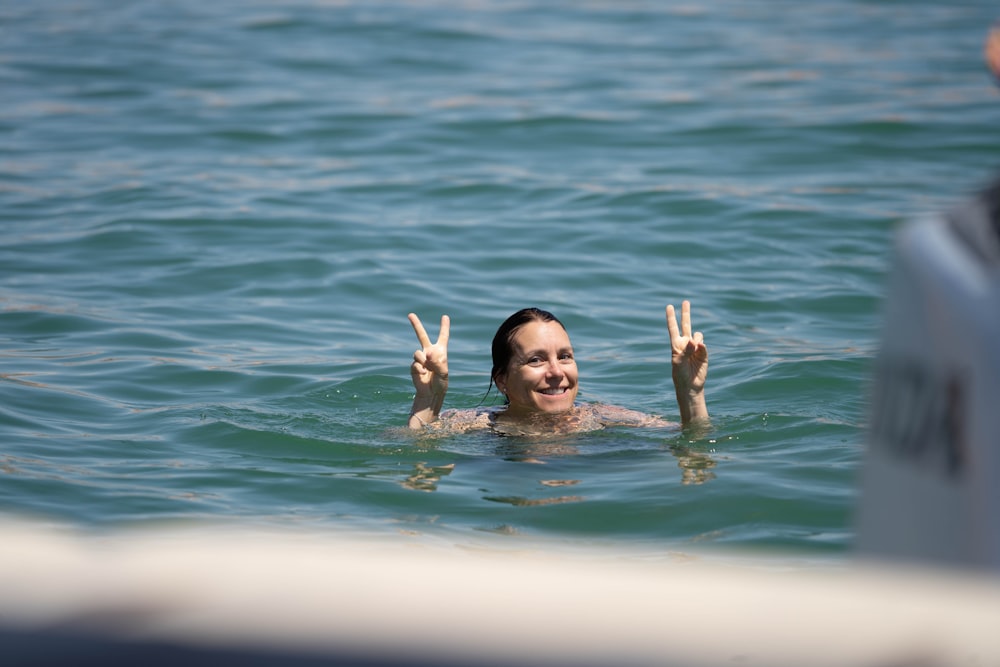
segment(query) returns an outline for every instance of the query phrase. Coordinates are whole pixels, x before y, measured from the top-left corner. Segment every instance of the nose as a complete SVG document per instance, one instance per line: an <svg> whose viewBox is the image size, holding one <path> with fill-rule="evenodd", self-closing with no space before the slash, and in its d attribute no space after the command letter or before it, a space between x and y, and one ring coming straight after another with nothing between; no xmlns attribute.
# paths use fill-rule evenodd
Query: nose
<svg viewBox="0 0 1000 667"><path fill-rule="evenodd" d="M560 378L565 374L563 369L558 359L554 358L548 361L546 376Z"/></svg>

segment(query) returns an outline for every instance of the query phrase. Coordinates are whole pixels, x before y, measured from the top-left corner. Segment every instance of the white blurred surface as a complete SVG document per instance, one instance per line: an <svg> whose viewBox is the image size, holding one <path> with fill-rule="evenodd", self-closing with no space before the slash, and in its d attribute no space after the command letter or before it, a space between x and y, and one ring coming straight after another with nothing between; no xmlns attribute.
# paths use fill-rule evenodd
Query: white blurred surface
<svg viewBox="0 0 1000 667"><path fill-rule="evenodd" d="M330 534L326 536L182 528L96 535L24 524L7 524L0 550L0 628L31 640L14 644L13 664L46 664L45 635L101 639L101 663L113 664L117 642L136 647L170 644L210 651L260 651L281 663L280 655L318 655L337 665L343 656L369 656L379 664L618 665L886 665L1000 665L1000 580L988 576L870 564L799 567L790 562L663 553L662 559L517 543L516 548L480 550L435 544L410 536L389 539Z"/></svg>

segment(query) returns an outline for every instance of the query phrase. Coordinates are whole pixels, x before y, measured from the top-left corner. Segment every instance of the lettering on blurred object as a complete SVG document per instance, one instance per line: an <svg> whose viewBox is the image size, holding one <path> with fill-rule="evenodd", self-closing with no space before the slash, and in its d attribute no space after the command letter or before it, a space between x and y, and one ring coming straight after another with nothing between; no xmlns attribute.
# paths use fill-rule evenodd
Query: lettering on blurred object
<svg viewBox="0 0 1000 667"><path fill-rule="evenodd" d="M957 371L942 376L931 372L924 365L904 360L881 360L876 368L871 429L871 446L922 467L952 478L961 476L967 463L963 436L964 412L964 386Z"/></svg>

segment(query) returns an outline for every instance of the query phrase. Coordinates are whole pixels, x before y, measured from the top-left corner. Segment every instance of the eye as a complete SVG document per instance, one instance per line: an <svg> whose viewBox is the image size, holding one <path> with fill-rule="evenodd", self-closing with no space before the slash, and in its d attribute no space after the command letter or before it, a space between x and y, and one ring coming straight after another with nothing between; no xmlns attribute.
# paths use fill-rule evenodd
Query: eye
<svg viewBox="0 0 1000 667"><path fill-rule="evenodd" d="M527 359L526 364L532 366L539 366L544 364L544 360L542 357L535 355Z"/></svg>
<svg viewBox="0 0 1000 667"><path fill-rule="evenodd" d="M572 352L562 352L559 356L559 360L565 362L572 362L574 359Z"/></svg>

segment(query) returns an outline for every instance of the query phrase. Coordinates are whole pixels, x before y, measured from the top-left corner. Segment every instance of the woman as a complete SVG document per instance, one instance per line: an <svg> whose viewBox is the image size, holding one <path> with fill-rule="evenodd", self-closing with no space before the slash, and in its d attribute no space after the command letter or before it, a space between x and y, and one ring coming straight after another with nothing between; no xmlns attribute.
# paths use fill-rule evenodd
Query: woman
<svg viewBox="0 0 1000 667"><path fill-rule="evenodd" d="M431 428L448 432L457 432L488 427L505 434L529 434L564 433L599 429L609 425L666 426L672 424L657 417L619 407L599 404L577 404L578 372L569 337L561 322L549 312L535 308L527 308L513 314L498 329L492 344L493 367L490 380L507 399L502 409L451 411L441 414L448 383L447 347L451 322L447 315L442 316L438 340L433 344L419 318L413 312L408 315L421 347L415 351L411 374L416 392L408 423L411 429ZM679 329L673 305L665 307L672 352L672 375L682 425L709 418L704 393L708 356L701 332L691 332L690 303L684 300Z"/></svg>

